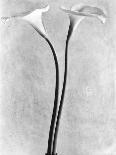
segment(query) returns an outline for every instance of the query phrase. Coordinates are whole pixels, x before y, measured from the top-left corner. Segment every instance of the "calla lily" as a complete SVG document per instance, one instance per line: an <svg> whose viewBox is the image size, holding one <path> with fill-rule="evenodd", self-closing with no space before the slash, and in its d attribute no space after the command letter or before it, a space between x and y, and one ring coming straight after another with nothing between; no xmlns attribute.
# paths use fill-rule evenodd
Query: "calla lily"
<svg viewBox="0 0 116 155"><path fill-rule="evenodd" d="M67 37L65 51L65 63L64 78L62 92L61 96L60 103L58 111L58 115L57 118L55 131L54 135L53 148L53 154L57 153L56 152L57 139L58 133L60 122L60 120L62 112L64 98L66 86L67 79L68 63L68 49L69 41L71 37L72 33L78 26L82 20L86 17L93 17L98 19L102 22L100 23L105 23L106 19L106 15L102 9L92 6L81 4L80 5L76 5L71 8L70 10L63 7L60 8L65 12L68 13L70 21L70 23Z"/></svg>
<svg viewBox="0 0 116 155"><path fill-rule="evenodd" d="M1 19L4 23L12 19L12 18L21 19L27 21L39 34L45 37L47 37L47 33L43 24L42 17L43 13L47 12L49 9L49 5L48 5L45 7L40 9L36 9L32 11L25 12L9 17L2 17Z"/></svg>
<svg viewBox="0 0 116 155"><path fill-rule="evenodd" d="M94 17L100 20L100 22L104 24L106 20L106 15L105 10L103 10L100 8L93 6L81 4L77 4L79 5L75 5L70 8L72 9L66 9L65 7L61 7L61 11L62 10L66 13L68 13L70 19L70 23L72 27L72 31L74 31L78 26L82 20L86 17Z"/></svg>
<svg viewBox="0 0 116 155"><path fill-rule="evenodd" d="M49 10L49 6L45 6L47 7L40 9L36 9L36 10L23 13L21 13L21 14L9 17L2 17L1 20L2 20L4 24L5 23L9 20L14 19L12 18L24 20L28 22L37 32L38 33L46 40L51 49L53 55L55 66L56 72L56 76L55 91L54 104L52 116L50 128L48 142L48 146L46 155L52 155L52 146L54 134L55 127L55 123L57 114L58 102L59 86L59 66L56 53L52 44L49 39L46 31L42 21L42 14L48 11Z"/></svg>

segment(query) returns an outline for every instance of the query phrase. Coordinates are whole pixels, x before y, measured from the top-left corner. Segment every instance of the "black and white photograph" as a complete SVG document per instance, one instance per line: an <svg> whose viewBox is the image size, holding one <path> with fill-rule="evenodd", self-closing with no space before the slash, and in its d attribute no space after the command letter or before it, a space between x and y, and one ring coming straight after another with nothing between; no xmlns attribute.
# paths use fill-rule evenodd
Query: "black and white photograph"
<svg viewBox="0 0 116 155"><path fill-rule="evenodd" d="M116 29L116 0L0 0L0 155L116 155Z"/></svg>

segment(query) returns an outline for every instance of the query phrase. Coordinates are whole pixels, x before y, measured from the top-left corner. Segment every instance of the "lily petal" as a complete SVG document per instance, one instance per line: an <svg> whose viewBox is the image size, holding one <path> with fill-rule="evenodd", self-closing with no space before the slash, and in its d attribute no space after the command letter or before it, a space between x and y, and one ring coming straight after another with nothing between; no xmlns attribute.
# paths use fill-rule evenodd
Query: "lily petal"
<svg viewBox="0 0 116 155"><path fill-rule="evenodd" d="M97 18L103 23L105 23L106 19L106 14L105 10L103 10L100 8L94 6L81 4L80 5L76 5L71 8L71 12L72 11L79 13L77 12L82 13L83 13L83 15L87 16L92 17L92 16Z"/></svg>
<svg viewBox="0 0 116 155"><path fill-rule="evenodd" d="M48 11L49 9L49 5L47 5L47 6L41 9L36 9L32 11L25 12L9 17L2 17L1 19L3 23L4 21L4 23L13 18L21 19L27 21L39 34L45 37L47 36L47 33L42 20L42 14Z"/></svg>

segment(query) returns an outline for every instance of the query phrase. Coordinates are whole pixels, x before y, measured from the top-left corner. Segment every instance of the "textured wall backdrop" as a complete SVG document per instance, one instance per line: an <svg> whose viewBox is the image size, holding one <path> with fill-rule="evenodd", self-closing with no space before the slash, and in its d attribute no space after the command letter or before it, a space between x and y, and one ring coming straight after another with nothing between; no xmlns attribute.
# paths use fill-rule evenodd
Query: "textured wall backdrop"
<svg viewBox="0 0 116 155"><path fill-rule="evenodd" d="M95 19L86 19L79 27L72 38L69 47L69 53L68 78L62 118L58 140L58 145L57 150L58 154L65 155L116 155L116 102L115 98L116 92L116 63L116 33L115 29L116 13L116 4L115 0L63 0L54 1L52 0L0 0L0 16L7 16L30 10L36 7L40 8L48 4L52 7L51 8L48 13L43 16L44 23L51 40L56 50L60 66L60 85L62 89L62 84L64 65L64 53L65 43L69 22L68 17L58 9L61 4L69 8L72 4L83 2L87 4L93 4L106 9L108 17L105 25L101 25L99 21ZM42 155L46 154L48 133L53 105L54 96L55 72L53 58L49 47L47 44L26 22L13 20L6 24L0 23L0 155ZM108 154L103 153L102 151L109 151L107 150L113 146L114 153Z"/></svg>

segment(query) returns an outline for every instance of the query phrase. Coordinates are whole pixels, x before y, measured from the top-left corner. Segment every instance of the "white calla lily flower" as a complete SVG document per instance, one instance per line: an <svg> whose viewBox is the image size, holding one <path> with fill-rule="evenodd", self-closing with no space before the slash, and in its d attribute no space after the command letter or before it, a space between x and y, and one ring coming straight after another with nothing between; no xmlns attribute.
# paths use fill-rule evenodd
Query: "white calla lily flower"
<svg viewBox="0 0 116 155"><path fill-rule="evenodd" d="M8 21L13 18L20 19L27 21L38 33L44 37L47 37L47 33L43 23L42 18L43 13L47 12L49 9L49 5L46 6L46 7L39 9L35 9L34 11L30 11L18 14L14 16L8 17L2 17L1 19L3 22L4 23Z"/></svg>
<svg viewBox="0 0 116 155"><path fill-rule="evenodd" d="M62 110L64 102L64 99L66 87L67 80L68 66L68 49L69 41L73 31L77 28L81 21L86 17L94 17L98 19L103 23L105 23L106 19L106 15L102 9L92 6L81 4L77 5L74 5L71 9L67 9L63 7L60 8L65 12L68 13L70 21L70 23L67 37L66 41L65 54L65 63L64 76L62 92L60 102L59 108L58 110L58 114L56 122L56 126L54 136L53 146L53 150L52 154L55 154L56 152L57 141L58 133L60 123L61 113L62 115Z"/></svg>
<svg viewBox="0 0 116 155"><path fill-rule="evenodd" d="M86 17L94 17L100 20L100 22L104 24L106 21L106 14L105 10L103 10L100 8L94 6L82 4L77 4L79 5L75 5L70 8L72 9L66 9L65 7L61 7L61 11L62 10L69 15L70 21L70 23L72 27L72 31L74 31L78 26L82 20ZM77 17L78 15L78 19Z"/></svg>
<svg viewBox="0 0 116 155"><path fill-rule="evenodd" d="M42 21L42 14L48 11L49 9L49 5L44 8L40 9L35 9L34 11L24 12L26 13L21 13L21 14L9 17L2 17L1 19L3 23L5 23L11 19L14 18L24 20L28 22L38 33L39 34L46 40L48 44L51 49L53 55L54 61L56 72L56 76L55 91L54 104L52 116L50 127L49 134L48 142L48 146L46 155L52 155L52 145L54 136L55 124L56 119L57 115L58 102L59 90L59 66L56 53L53 46L48 37L46 30Z"/></svg>

